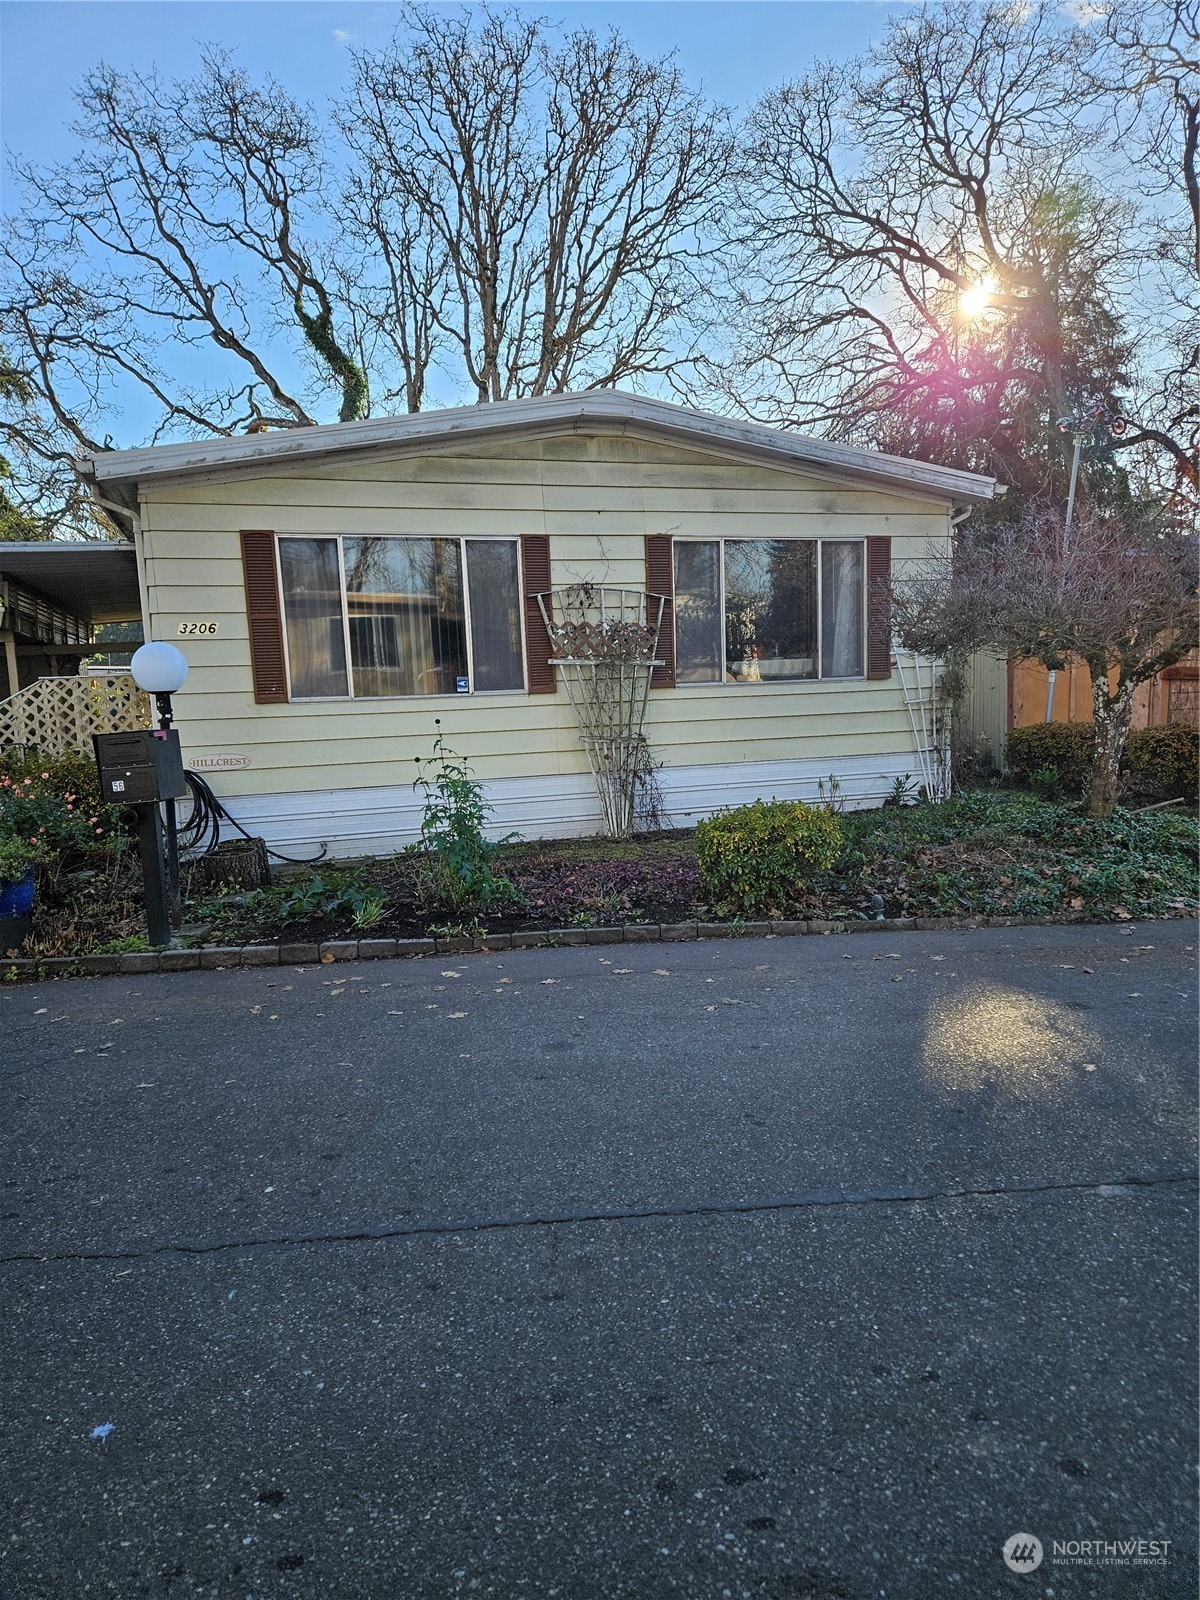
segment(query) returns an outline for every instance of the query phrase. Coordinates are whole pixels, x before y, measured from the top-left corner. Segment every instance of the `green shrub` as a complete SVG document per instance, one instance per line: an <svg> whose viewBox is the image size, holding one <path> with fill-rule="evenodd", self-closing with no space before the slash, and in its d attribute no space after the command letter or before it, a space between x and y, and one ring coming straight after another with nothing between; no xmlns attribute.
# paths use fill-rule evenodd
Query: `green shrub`
<svg viewBox="0 0 1200 1600"><path fill-rule="evenodd" d="M52 859L92 853L106 848L114 826L114 816L110 808L91 805L87 793L79 794L66 786L67 778L51 763L23 776L0 771L0 831L44 847Z"/></svg>
<svg viewBox="0 0 1200 1600"><path fill-rule="evenodd" d="M499 843L509 843L516 835L509 835L499 842L488 841L483 831L492 813L483 783L475 778L471 767L447 747L440 731L440 719L434 720L438 731L429 761L416 758L417 775L414 786L424 800L421 835L431 866L420 885L420 896L427 905L459 909L470 906L480 909L517 897L511 883L493 870L492 861Z"/></svg>
<svg viewBox="0 0 1200 1600"><path fill-rule="evenodd" d="M799 889L812 874L830 867L841 851L842 833L837 816L826 810L812 808L800 802L757 800L752 804L724 812L699 823L696 830L696 852L708 900L713 905L742 916L782 911L795 900Z"/></svg>
<svg viewBox="0 0 1200 1600"><path fill-rule="evenodd" d="M1033 724L1013 729L1008 734L1005 746L1006 765L1024 782L1032 787L1034 775L1055 767L1063 791L1080 794L1089 778L1094 750L1094 729L1090 722L1053 722Z"/></svg>
<svg viewBox="0 0 1200 1600"><path fill-rule="evenodd" d="M68 796L90 813L97 813L103 804L96 764L92 754L72 751L56 757L41 756L34 750L21 754L13 750L0 752L0 775L15 780L32 779L45 792L64 798Z"/></svg>
<svg viewBox="0 0 1200 1600"><path fill-rule="evenodd" d="M0 834L0 884L21 881L31 869L46 861L46 852L43 847L24 838Z"/></svg>
<svg viewBox="0 0 1200 1600"><path fill-rule="evenodd" d="M1192 724L1173 723L1135 730L1128 737L1122 765L1132 788L1165 799L1180 797L1191 799L1196 798L1200 755L1200 731Z"/></svg>

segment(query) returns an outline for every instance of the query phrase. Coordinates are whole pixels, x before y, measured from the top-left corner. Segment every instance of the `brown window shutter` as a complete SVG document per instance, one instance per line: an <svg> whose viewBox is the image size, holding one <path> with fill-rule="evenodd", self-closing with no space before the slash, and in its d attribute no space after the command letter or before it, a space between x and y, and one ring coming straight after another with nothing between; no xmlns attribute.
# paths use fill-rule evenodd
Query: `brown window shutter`
<svg viewBox="0 0 1200 1600"><path fill-rule="evenodd" d="M891 536L867 537L867 679L888 679L891 675L890 583L891 579Z"/></svg>
<svg viewBox="0 0 1200 1600"><path fill-rule="evenodd" d="M255 702L261 703L287 702L287 691L280 598L277 579L274 532L258 530L242 530L240 534Z"/></svg>
<svg viewBox="0 0 1200 1600"><path fill-rule="evenodd" d="M549 537L542 535L521 536L521 555L523 582L528 693L556 693L556 674L548 659L553 653L551 642L537 600L538 594L546 594L551 588Z"/></svg>
<svg viewBox="0 0 1200 1600"><path fill-rule="evenodd" d="M651 687L674 687L676 682L674 620L673 543L671 536L647 536L645 538L645 564L647 589L650 594L662 596L664 600L657 650L657 654L664 664L652 670Z"/></svg>

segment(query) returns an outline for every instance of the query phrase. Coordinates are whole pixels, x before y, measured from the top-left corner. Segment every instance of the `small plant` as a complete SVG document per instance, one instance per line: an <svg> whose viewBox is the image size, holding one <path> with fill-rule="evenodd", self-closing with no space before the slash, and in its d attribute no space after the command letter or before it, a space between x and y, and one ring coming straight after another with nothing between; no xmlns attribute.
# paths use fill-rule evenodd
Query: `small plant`
<svg viewBox="0 0 1200 1600"><path fill-rule="evenodd" d="M1056 765L1050 765L1037 769L1029 774L1029 787L1037 798L1047 801L1056 801L1062 797L1064 787L1062 773Z"/></svg>
<svg viewBox="0 0 1200 1600"><path fill-rule="evenodd" d="M919 803L920 791L910 772L895 778L883 803L885 807L897 808L914 806Z"/></svg>
<svg viewBox="0 0 1200 1600"><path fill-rule="evenodd" d="M465 938L483 937L487 931L477 919L472 918L464 921L447 922L440 924L428 924L426 931L428 936L436 939Z"/></svg>
<svg viewBox="0 0 1200 1600"><path fill-rule="evenodd" d="M318 875L298 887L279 904L279 916L286 921L305 921L319 917L332 920L349 919L357 929L366 929L378 925L387 912L385 897L376 890L366 889L354 884L339 888Z"/></svg>
<svg viewBox="0 0 1200 1600"><path fill-rule="evenodd" d="M139 953L149 951L151 947L148 940L144 935L137 934L114 938L96 945L95 953L108 954Z"/></svg>
<svg viewBox="0 0 1200 1600"><path fill-rule="evenodd" d="M778 912L794 902L808 878L832 865L841 851L842 835L838 818L827 810L810 807L801 802L760 800L702 821L696 828L697 857L709 902L737 915L750 916Z"/></svg>
<svg viewBox="0 0 1200 1600"><path fill-rule="evenodd" d="M351 919L355 928L363 932L379 925L386 914L387 907L384 898L380 895L362 891L353 891L356 899Z"/></svg>
<svg viewBox="0 0 1200 1600"><path fill-rule="evenodd" d="M283 900L279 908L281 917L287 921L307 920L320 914L325 908L330 891L323 878L315 876L304 885L299 887Z"/></svg>
<svg viewBox="0 0 1200 1600"><path fill-rule="evenodd" d="M818 779L817 787L819 800L825 811L832 815L838 814L844 810L845 801L841 793L842 786L835 773L830 773L827 779Z"/></svg>
<svg viewBox="0 0 1200 1600"><path fill-rule="evenodd" d="M416 758L418 774L413 786L425 800L420 835L434 867L431 879L423 887L426 900L455 909L470 905L483 909L496 902L514 898L511 883L493 870L492 862L499 844L510 842L518 836L513 833L497 843L487 840L483 830L492 812L483 783L475 778L469 765L446 747L438 721L432 756L426 761Z"/></svg>

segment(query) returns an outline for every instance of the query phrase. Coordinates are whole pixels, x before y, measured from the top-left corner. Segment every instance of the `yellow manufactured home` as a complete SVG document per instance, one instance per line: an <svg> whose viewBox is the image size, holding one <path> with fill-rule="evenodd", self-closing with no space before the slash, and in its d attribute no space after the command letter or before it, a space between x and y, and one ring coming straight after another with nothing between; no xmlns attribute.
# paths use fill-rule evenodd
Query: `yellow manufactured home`
<svg viewBox="0 0 1200 1600"><path fill-rule="evenodd" d="M849 807L879 803L896 779L917 769L914 731L878 609L887 571L949 541L953 520L996 492L993 480L605 390L186 444L98 454L88 463L98 497L130 528L137 554L145 636L179 644L192 669L175 707L187 765L203 773L236 820L280 849L326 844L331 854L358 855L396 848L419 833L413 759L429 755L436 726L486 783L498 831L547 838L600 831L599 801L536 597L581 582L650 591L666 600L645 730L669 817L676 826L757 797L815 798L819 782L835 775Z"/></svg>

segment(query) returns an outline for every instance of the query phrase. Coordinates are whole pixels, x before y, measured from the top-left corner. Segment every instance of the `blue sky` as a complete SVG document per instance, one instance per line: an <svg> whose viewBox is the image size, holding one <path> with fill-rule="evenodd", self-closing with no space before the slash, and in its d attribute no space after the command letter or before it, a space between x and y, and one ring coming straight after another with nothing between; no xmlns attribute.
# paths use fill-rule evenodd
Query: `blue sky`
<svg viewBox="0 0 1200 1600"><path fill-rule="evenodd" d="M318 103L338 93L346 79L349 44L378 45L392 35L397 13L395 5L317 0L226 0L226 4L176 0L79 3L75 0L6 0L0 7L0 141L7 152L36 160L66 157L71 149L72 91L88 69L103 59L115 67L157 68L167 77L186 77L196 68L200 45L215 42L226 46L253 75L271 71L293 92ZM888 13L907 8L891 0L673 0L630 0L613 4L547 2L529 7L554 20L604 30L615 25L642 53L660 55L676 50L689 79L729 105L747 105L778 82L801 73L815 58L855 54L882 33ZM16 205L9 182L4 182L5 205Z"/></svg>
<svg viewBox="0 0 1200 1600"><path fill-rule="evenodd" d="M68 161L77 145L69 129L76 112L73 93L86 73L103 61L117 69L156 70L167 80L193 76L204 45L221 44L257 81L272 73L293 94L319 108L339 97L349 80L352 48L381 46L392 37L399 19L399 6L359 0L134 0L0 0L0 145L4 154L0 191L0 213L18 211L22 197L7 168L12 157L34 162ZM690 83L733 108L745 108L778 83L800 75L817 59L851 57L883 34L889 14L907 9L912 0L629 0L617 4L590 0L528 0L528 9L566 27L617 28L642 55L658 57L675 51ZM118 445L138 444L155 424L157 406L137 387L117 383L109 398ZM224 368L213 351L200 346L185 357L192 380ZM455 403L464 397L433 374L428 398L435 404ZM306 380L291 356L275 352L276 364L296 387Z"/></svg>

